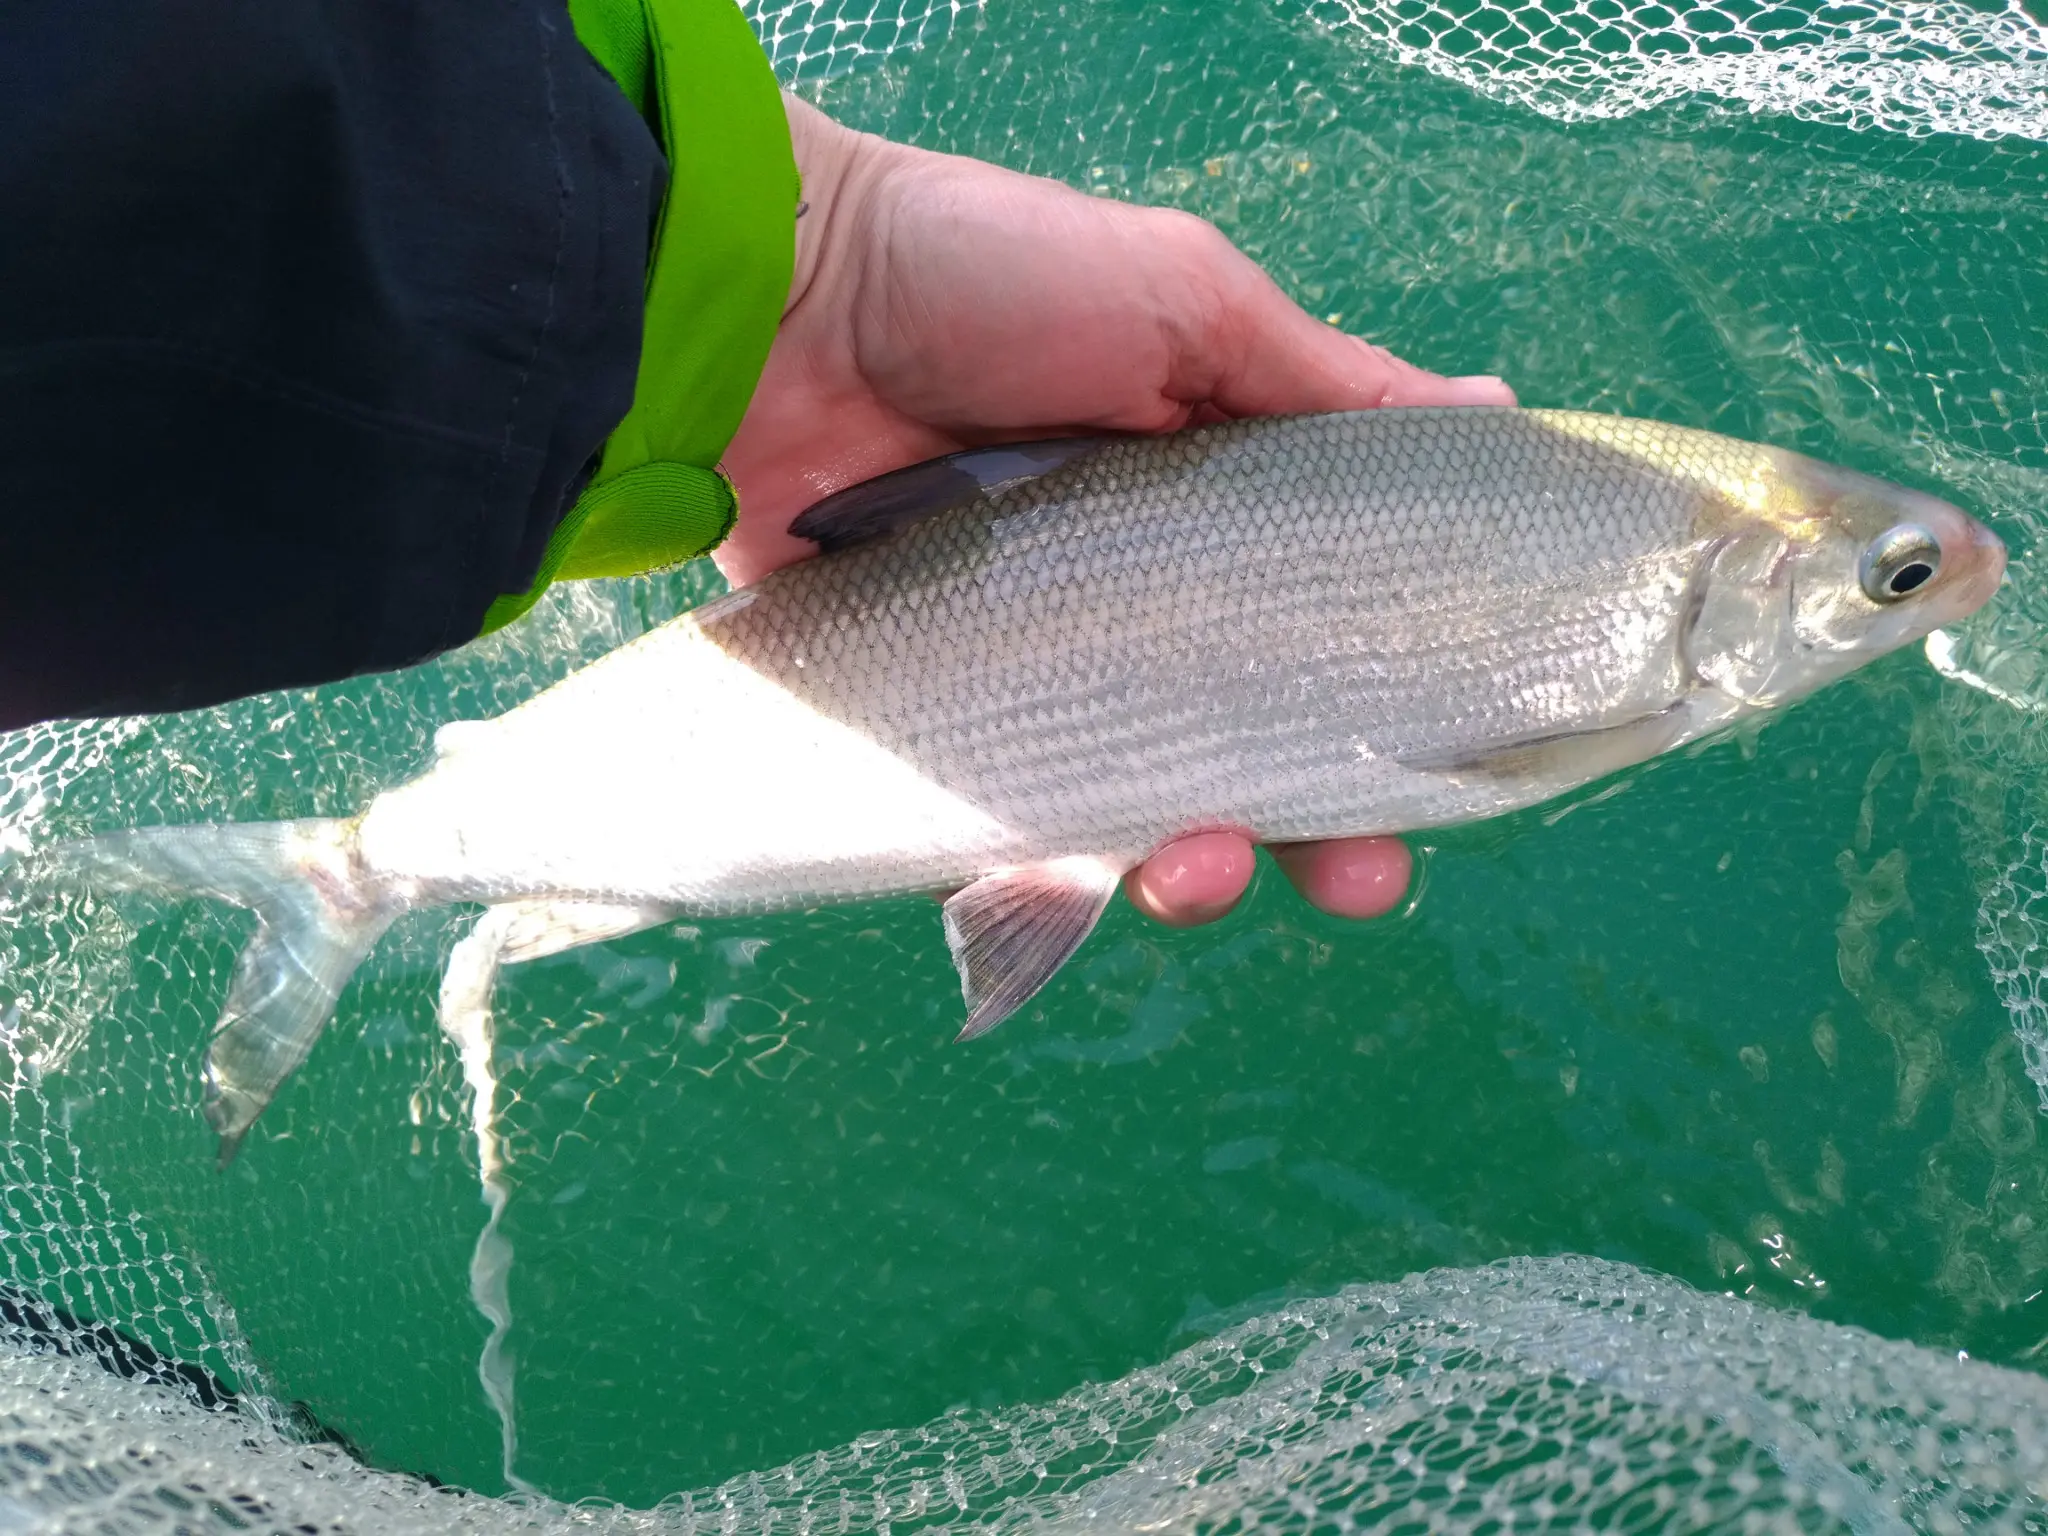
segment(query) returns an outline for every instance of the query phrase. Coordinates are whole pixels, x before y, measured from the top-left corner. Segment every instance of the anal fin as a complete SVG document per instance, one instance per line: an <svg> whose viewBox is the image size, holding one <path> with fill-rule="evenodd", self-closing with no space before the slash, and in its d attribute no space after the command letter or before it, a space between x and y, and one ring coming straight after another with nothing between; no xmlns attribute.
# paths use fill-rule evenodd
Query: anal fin
<svg viewBox="0 0 2048 1536"><path fill-rule="evenodd" d="M440 1021L443 1032L464 1051L465 1069L487 1073L491 1025L490 998L501 966L542 958L587 944L624 936L658 924L676 915L674 909L658 905L530 898L491 906L451 953L440 991ZM472 1071L472 1088L479 1086Z"/></svg>
<svg viewBox="0 0 2048 1536"><path fill-rule="evenodd" d="M655 926L676 916L676 908L655 904L605 903L586 901L530 900L507 903L492 910L499 920L497 926L503 964L519 963L546 957L582 945L620 937Z"/></svg>
<svg viewBox="0 0 2048 1536"><path fill-rule="evenodd" d="M472 1116L481 1169L487 1187L498 1174L499 1156L493 1129L495 1084L491 1063L493 1036L492 995L501 966L539 958L651 927L674 916L673 909L661 906L538 899L503 903L490 907L451 952L438 997L441 1029L461 1052L465 1077L472 1094Z"/></svg>
<svg viewBox="0 0 2048 1536"><path fill-rule="evenodd" d="M957 1039L968 1040L989 1032L1027 1002L1083 944L1117 889L1124 870L1095 857L1073 857L992 873L957 892L944 904L943 915L948 946L960 975L969 1017Z"/></svg>
<svg viewBox="0 0 2048 1536"><path fill-rule="evenodd" d="M652 927L676 914L665 906L533 899L498 904L490 907L451 952L439 998L441 1030L460 1048L465 1081L470 1091L471 1126L478 1158L481 1193L489 1214L471 1255L470 1278L471 1301L491 1326L478 1361L478 1380L500 1423L502 1475L511 1487L530 1494L536 1491L514 1472L518 1446L514 1393L514 1361L506 1346L512 1323L509 1282L513 1248L500 1229L511 1191L504 1169L504 1152L495 1122L494 1033L491 998L502 965L531 960Z"/></svg>

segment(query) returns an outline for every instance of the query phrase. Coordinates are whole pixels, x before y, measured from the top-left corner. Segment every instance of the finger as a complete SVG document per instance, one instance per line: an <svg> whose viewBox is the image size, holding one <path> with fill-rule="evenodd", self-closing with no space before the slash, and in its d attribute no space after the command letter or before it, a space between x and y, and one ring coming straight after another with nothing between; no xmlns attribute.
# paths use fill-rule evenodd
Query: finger
<svg viewBox="0 0 2048 1536"><path fill-rule="evenodd" d="M1315 906L1334 915L1357 918L1379 917L1399 905L1407 893L1414 864L1408 847L1397 838L1374 837L1277 846L1272 849L1276 862L1301 894Z"/></svg>
<svg viewBox="0 0 2048 1536"><path fill-rule="evenodd" d="M1515 394L1500 378L1483 375L1450 377L1426 370L1310 316L1288 298L1272 280L1211 226L1182 220L1188 291L1205 295L1207 302L1183 306L1179 317L1174 392L1191 403L1207 403L1233 417L1399 406L1514 405Z"/></svg>
<svg viewBox="0 0 2048 1536"><path fill-rule="evenodd" d="M1250 840L1235 832L1207 832L1181 838L1157 852L1126 877L1125 888L1135 907L1159 921L1177 927L1191 926L1219 919L1233 909L1245 893L1255 868L1255 851Z"/></svg>

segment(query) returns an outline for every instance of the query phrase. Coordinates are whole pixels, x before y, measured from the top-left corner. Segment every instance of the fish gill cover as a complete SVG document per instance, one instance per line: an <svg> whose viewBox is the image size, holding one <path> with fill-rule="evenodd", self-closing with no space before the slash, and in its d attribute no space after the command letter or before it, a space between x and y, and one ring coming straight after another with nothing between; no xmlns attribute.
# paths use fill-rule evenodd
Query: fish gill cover
<svg viewBox="0 0 2048 1536"><path fill-rule="evenodd" d="M1531 401L1658 417L1779 443L1954 496L2015 547L2008 588L1984 614L1770 728L1620 784L1626 793L1441 838L1416 912L1378 930L1308 916L1270 880L1226 928L1185 937L1113 920L1074 976L987 1053L948 1052L953 990L928 910L886 907L665 930L532 968L502 1000L490 1243L462 1065L434 1029L431 982L459 930L439 914L401 924L342 1003L343 1049L313 1062L227 1177L208 1165L195 1065L242 930L218 910L76 896L9 909L0 984L0 1339L0 1529L915 1529L959 1525L1242 1530L1474 1525L1931 1529L2048 1524L2041 1287L2048 1260L2048 708L2038 537L2048 486L2048 31L2020 4L1232 3L807 3L755 14L784 75L854 124L1212 217L1316 311L1449 371L1500 370ZM12 845L128 824L342 814L423 764L439 722L498 712L711 590L696 572L557 595L533 620L424 669L168 719L48 727L0 739L0 826ZM362 1465L361 1459L527 1502L460 1495Z"/></svg>

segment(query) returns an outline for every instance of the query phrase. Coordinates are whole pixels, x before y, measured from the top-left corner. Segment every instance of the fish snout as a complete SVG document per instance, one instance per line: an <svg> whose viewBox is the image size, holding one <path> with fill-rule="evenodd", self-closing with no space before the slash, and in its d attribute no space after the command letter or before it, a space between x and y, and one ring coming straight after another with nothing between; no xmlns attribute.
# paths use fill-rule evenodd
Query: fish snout
<svg viewBox="0 0 2048 1536"><path fill-rule="evenodd" d="M1938 530L1943 550L1943 584L1949 589L1942 595L1943 605L1948 611L1941 623L1953 622L1975 612L1991 599L2002 583L2008 560L2006 545L1993 531L1975 519L1957 511L1954 516L1962 525L1953 538L1949 529Z"/></svg>

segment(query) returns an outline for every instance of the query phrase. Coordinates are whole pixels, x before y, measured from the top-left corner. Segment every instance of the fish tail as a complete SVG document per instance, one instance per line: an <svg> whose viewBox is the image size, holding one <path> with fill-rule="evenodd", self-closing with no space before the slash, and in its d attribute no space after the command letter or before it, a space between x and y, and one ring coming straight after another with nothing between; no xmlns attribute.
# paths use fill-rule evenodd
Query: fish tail
<svg viewBox="0 0 2048 1536"><path fill-rule="evenodd" d="M63 884L181 896L206 896L250 909L257 915L256 931L240 956L219 1022L209 1043L204 1072L204 1114L220 1138L219 1161L224 1168L277 1090L306 1057L334 1010L340 992L378 938L408 904L407 896L365 869L356 844L355 821L302 820L279 823L143 828L55 845L40 858L41 872Z"/></svg>

